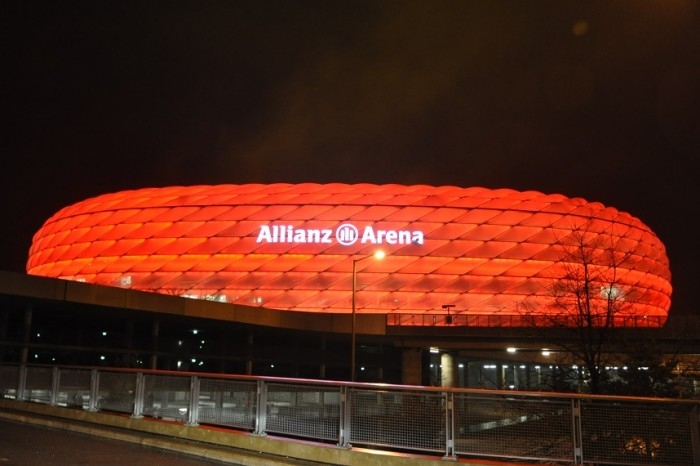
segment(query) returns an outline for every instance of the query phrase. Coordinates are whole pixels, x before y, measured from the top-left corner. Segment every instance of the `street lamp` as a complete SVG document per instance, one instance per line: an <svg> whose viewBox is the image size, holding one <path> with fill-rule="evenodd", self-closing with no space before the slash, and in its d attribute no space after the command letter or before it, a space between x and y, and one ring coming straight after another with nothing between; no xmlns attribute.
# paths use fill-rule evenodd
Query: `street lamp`
<svg viewBox="0 0 700 466"><path fill-rule="evenodd" d="M385 255L384 251L378 250L374 254L362 256L363 257L353 258L352 267L352 312L351 335L351 381L355 381L356 377L356 299L357 277L357 272L356 268L357 262L372 257L378 260L384 259Z"/></svg>

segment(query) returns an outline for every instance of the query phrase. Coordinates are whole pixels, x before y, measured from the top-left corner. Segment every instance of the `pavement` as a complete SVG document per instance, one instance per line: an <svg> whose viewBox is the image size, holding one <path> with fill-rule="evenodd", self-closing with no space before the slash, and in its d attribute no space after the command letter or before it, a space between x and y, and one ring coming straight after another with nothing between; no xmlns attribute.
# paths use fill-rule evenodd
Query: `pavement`
<svg viewBox="0 0 700 466"><path fill-rule="evenodd" d="M43 466L107 466L147 464L151 466L207 466L211 465L250 466L320 466L329 465L364 466L441 466L452 462L465 466L503 466L503 462L457 458L446 459L439 456L409 454L352 447L344 448L336 445L241 432L209 426L186 426L181 422L136 418L123 414L95 412L13 400L0 399L0 465ZM506 463L510 466L518 466L518 463Z"/></svg>
<svg viewBox="0 0 700 466"><path fill-rule="evenodd" d="M273 454L189 440L177 437L67 419L61 419L40 414L9 410L0 410L0 464L13 464L25 466L107 466L147 464L151 466L192 466L196 465L263 466L320 466L332 464L278 456Z"/></svg>
<svg viewBox="0 0 700 466"><path fill-rule="evenodd" d="M11 466L78 466L82 465L99 466L134 465L142 464L152 466L197 466L232 465L237 464L223 462L147 446L137 443L127 442L76 432L13 421L0 420L0 464Z"/></svg>

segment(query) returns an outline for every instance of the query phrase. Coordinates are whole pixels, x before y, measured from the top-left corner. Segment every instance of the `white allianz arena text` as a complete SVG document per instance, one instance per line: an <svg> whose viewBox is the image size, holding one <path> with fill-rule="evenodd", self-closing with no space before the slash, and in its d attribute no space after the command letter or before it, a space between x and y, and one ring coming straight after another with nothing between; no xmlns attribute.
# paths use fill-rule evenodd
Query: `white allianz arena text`
<svg viewBox="0 0 700 466"><path fill-rule="evenodd" d="M335 232L331 229L311 229L295 228L290 225L262 225L256 239L257 243L299 243L322 244L332 244L334 239L338 239L340 243L347 246L356 243L358 238L361 244L386 244L391 245L400 244L424 244L424 235L422 231L399 230L389 230L375 229L369 225L364 227L361 235L348 232L357 231L353 225L345 224L338 227Z"/></svg>

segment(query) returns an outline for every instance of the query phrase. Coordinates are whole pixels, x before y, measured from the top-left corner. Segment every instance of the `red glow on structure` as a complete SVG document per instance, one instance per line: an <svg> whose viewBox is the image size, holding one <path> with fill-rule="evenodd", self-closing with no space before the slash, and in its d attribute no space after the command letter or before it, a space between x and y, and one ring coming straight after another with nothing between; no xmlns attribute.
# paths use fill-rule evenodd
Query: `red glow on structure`
<svg viewBox="0 0 700 466"><path fill-rule="evenodd" d="M580 199L503 189L357 184L254 184L155 188L106 194L68 206L51 217L35 234L27 266L28 274L276 309L318 312L351 312L352 259L383 249L388 254L382 261L367 260L357 263L356 312L406 315L442 313L442 305L450 303L456 319L478 316L498 316L511 321L524 301L537 304L540 313L553 312L547 291L562 268L561 238L567 237L575 226L586 222L591 231L609 232L617 247L632 259L618 268L618 284L630 291L627 314L663 322L670 307L671 286L669 266L664 246L648 227L630 214Z"/></svg>

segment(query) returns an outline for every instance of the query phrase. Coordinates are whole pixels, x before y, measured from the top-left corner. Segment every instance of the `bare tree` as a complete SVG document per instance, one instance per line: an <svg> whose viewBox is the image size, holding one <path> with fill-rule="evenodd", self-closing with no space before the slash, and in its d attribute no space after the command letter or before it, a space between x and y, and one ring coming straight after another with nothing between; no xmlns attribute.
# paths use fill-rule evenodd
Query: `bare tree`
<svg viewBox="0 0 700 466"><path fill-rule="evenodd" d="M606 393L640 396L669 397L679 397L684 395L682 386L681 375L677 372L681 367L678 353L666 355L661 344L657 340L634 341L626 343L625 353L621 356L624 366L619 373L619 378L606 386Z"/></svg>
<svg viewBox="0 0 700 466"><path fill-rule="evenodd" d="M606 378L606 367L616 355L616 342L613 337L615 325L630 313L630 303L639 297L635 289L623 286L620 277L622 271L630 266L633 259L632 248L626 247L624 229L616 229L615 223L603 232L593 220L570 228L570 233L558 241L561 255L551 279L551 284L543 293L531 300L525 300L520 307L525 315L526 321L542 331L542 336L569 354L576 363L582 365L581 378L591 393L599 393Z"/></svg>

